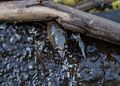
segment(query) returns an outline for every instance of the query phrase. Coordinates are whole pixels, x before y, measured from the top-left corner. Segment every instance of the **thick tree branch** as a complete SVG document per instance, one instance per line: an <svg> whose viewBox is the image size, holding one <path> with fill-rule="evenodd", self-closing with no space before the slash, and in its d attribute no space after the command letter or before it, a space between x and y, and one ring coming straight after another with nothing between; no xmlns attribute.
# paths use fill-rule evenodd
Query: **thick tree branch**
<svg viewBox="0 0 120 86"><path fill-rule="evenodd" d="M11 9L5 7L1 8L0 9L0 21L19 21L17 22L25 21L38 21L51 20L56 18L56 22L57 20L64 28L69 30L86 34L88 36L90 36L99 39L116 44L120 45L120 24L103 18L97 16L84 12L80 11L70 7L53 3L52 3L45 2L41 4L45 6L38 6L26 7L18 8L20 7L14 5L14 7L13 9L11 5Z"/></svg>

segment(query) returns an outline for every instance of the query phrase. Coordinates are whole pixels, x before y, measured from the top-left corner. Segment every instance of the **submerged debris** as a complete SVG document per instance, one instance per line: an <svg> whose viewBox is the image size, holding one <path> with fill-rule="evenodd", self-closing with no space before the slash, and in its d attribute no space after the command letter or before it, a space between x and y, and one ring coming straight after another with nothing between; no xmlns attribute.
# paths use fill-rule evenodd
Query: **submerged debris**
<svg viewBox="0 0 120 86"><path fill-rule="evenodd" d="M78 42L79 46L79 48L80 48L83 55L84 59L86 59L85 46L85 45L80 36L80 34L72 34L72 37Z"/></svg>

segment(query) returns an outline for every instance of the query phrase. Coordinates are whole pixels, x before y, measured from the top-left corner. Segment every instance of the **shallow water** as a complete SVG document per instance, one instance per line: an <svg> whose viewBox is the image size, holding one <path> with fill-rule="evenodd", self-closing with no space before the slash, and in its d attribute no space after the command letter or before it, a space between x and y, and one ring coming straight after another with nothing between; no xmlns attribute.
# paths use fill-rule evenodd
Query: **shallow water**
<svg viewBox="0 0 120 86"><path fill-rule="evenodd" d="M46 25L46 23L36 22L34 23L21 23L17 24L5 23L1 23L0 28L0 86L89 86L112 86L110 85L119 86L120 84L120 50L119 46L114 45L98 40L88 37L82 36L82 40L85 42L85 46L87 59L85 60L79 47L78 43L75 42L75 40L68 40L68 47L65 51L65 59L63 60L60 59L58 54L55 52L47 38Z"/></svg>

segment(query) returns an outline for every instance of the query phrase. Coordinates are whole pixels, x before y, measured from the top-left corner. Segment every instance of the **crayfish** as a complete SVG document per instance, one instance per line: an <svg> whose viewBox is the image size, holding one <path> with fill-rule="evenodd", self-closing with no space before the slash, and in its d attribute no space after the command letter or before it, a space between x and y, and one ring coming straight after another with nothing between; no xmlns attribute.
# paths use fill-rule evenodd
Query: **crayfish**
<svg viewBox="0 0 120 86"><path fill-rule="evenodd" d="M62 58L64 58L65 54L65 48L67 48L68 47L67 42L67 33L60 24L59 25L56 21L52 21L47 24L47 28L48 38L50 42L51 43L53 48L54 48L54 50L58 52L59 56ZM80 36L80 34L72 34L72 36L71 34L72 38L76 40L77 43L78 41L79 47L81 50L82 54L85 60L86 58L84 44L84 42L82 40Z"/></svg>

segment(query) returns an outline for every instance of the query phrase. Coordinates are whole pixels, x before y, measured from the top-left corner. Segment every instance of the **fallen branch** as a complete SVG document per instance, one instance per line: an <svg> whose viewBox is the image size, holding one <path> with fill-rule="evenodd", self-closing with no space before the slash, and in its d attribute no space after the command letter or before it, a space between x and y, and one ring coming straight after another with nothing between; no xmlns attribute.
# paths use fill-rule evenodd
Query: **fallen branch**
<svg viewBox="0 0 120 86"><path fill-rule="evenodd" d="M0 7L1 9L4 8L2 9L7 8L12 9L17 7L20 8L24 8L30 6L37 5L41 3L41 0L14 0L16 1L13 0L11 1L0 2Z"/></svg>
<svg viewBox="0 0 120 86"><path fill-rule="evenodd" d="M78 20L79 21L75 23L78 24L75 26L80 25L78 26L84 28L85 32L86 35L89 36L99 39L112 43L120 45L120 24L106 19L100 17L84 12L78 10L70 7L58 4L56 4L52 2L48 2L44 1L46 2L41 3L45 6L56 9L61 11L66 12L70 14L72 14L72 16L76 16ZM80 29L81 28L77 29L76 28L77 32L81 32L79 31Z"/></svg>
<svg viewBox="0 0 120 86"><path fill-rule="evenodd" d="M92 9L96 8L96 7L101 9L104 8L105 5L112 2L113 1L115 0L84 0L78 3L78 4L73 7L80 10L88 11Z"/></svg>
<svg viewBox="0 0 120 86"><path fill-rule="evenodd" d="M26 7L20 8L16 6L16 9L15 6L13 10L11 7L11 9L4 7L2 9L0 7L0 21L16 21L20 22L25 21L40 21L56 19L65 29L77 32L83 33L88 36L89 36L106 41L112 43L120 45L120 24L103 18L99 17L96 16L91 14L76 10L76 9L66 6L53 3L51 3L45 2L41 4L45 6L38 6ZM4 11L3 9L4 8Z"/></svg>

